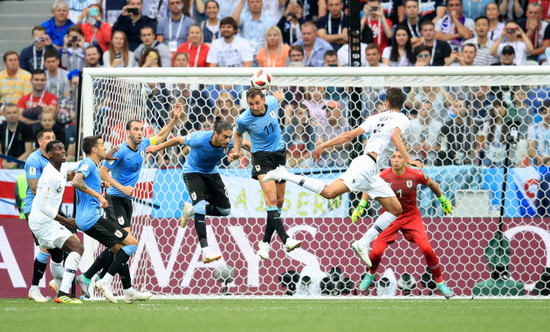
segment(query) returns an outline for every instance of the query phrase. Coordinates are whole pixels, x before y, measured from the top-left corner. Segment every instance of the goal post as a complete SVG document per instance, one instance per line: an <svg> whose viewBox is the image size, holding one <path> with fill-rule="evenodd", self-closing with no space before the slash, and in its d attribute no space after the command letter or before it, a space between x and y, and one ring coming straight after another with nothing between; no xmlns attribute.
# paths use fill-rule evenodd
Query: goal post
<svg viewBox="0 0 550 332"><path fill-rule="evenodd" d="M353 107L361 106L359 122L383 108L385 87L401 87L407 95L404 111L411 119L409 130L402 136L413 157L423 161L425 174L438 183L453 207L453 216L444 216L435 195L426 187L418 187L418 204L432 247L439 258L445 280L456 295L465 296L492 291L488 285L502 283L502 295L516 295L531 292L549 264L550 236L547 218L537 199L549 165L550 145L540 133L547 118L540 112L550 100L550 66L522 66L456 67L314 68L269 68L273 81L270 90L281 89L286 93L278 115L287 151L287 167L294 172L311 175L330 183L345 170L354 151L352 145L343 145L324 154L319 162L312 162L311 153L316 143L327 140L350 128L348 124ZM237 295L283 295L292 291L278 279L291 269L302 274L312 270L327 272L337 266L350 281L341 293L356 294L365 267L349 247L351 243L363 235L381 208L372 203L367 217L354 224L349 220L349 212L357 203L350 194L330 201L287 183L282 219L290 235L305 242L303 247L288 254L274 235L271 261L261 261L256 254L257 242L262 238L265 225L265 206L259 183L250 178L250 154L231 164L223 161L219 168L232 204L232 214L226 218L206 218L210 247L222 254L222 260L208 264L202 263L193 223L185 229L178 227L183 203L190 199L181 175L186 152L176 146L157 156L146 156L136 191L132 231L140 244L130 263L134 284L158 295L215 295L225 291ZM216 115L232 123L246 104L244 95L254 68L86 68L83 72L81 121L82 137L100 134L108 145L118 145L125 140L124 123L131 119L143 119L147 136L158 132L170 116L175 103L185 103L185 116L171 133L174 137L198 130L210 130ZM413 295L439 294L419 279L426 276L426 261L417 246L399 235L385 252L378 270L379 277L391 267L397 279L406 272L418 280ZM516 125L520 135L510 150L511 164L506 175L507 187L503 194L505 146L511 124ZM235 279L226 285L215 279L214 269L227 264L235 269ZM99 248L96 242L86 237L83 266L90 265ZM355 105L350 97L350 87L362 89L361 102ZM495 236L502 221L504 240ZM503 216L499 215L503 195ZM384 168L390 164L382 160Z"/></svg>

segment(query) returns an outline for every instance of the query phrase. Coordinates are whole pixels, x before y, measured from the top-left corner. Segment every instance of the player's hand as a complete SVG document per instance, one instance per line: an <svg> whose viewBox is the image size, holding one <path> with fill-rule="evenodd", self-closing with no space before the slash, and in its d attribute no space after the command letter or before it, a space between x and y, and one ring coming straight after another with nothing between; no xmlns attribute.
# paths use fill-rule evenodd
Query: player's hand
<svg viewBox="0 0 550 332"><path fill-rule="evenodd" d="M324 148L322 144L318 146L314 149L312 156L314 162L317 162L320 158L324 150Z"/></svg>
<svg viewBox="0 0 550 332"><path fill-rule="evenodd" d="M440 201L442 209L445 215L451 215L452 213L452 206L449 200L443 195L438 198L439 202Z"/></svg>
<svg viewBox="0 0 550 332"><path fill-rule="evenodd" d="M410 165L415 167L419 169L420 170L424 169L423 168L423 164L420 161L416 160L411 160L409 163Z"/></svg>
<svg viewBox="0 0 550 332"><path fill-rule="evenodd" d="M104 188L109 188L111 186L109 182L103 181L101 181L101 187Z"/></svg>
<svg viewBox="0 0 550 332"><path fill-rule="evenodd" d="M240 158L240 154L235 152L230 152L232 153L229 153L227 158L230 163Z"/></svg>
<svg viewBox="0 0 550 332"><path fill-rule="evenodd" d="M151 145L147 147L146 150L147 153L156 153L161 149L156 145Z"/></svg>
<svg viewBox="0 0 550 332"><path fill-rule="evenodd" d="M134 193L134 187L130 186L124 186L121 190L122 193L129 197L132 197Z"/></svg>
<svg viewBox="0 0 550 332"><path fill-rule="evenodd" d="M362 198L358 206L356 207L351 216L351 219L353 223L356 223L358 217L359 217L363 216L365 209L368 205L368 201Z"/></svg>
<svg viewBox="0 0 550 332"><path fill-rule="evenodd" d="M280 89L278 90L273 92L272 95L277 98L277 99L280 103L284 98L284 93L282 89Z"/></svg>
<svg viewBox="0 0 550 332"><path fill-rule="evenodd" d="M108 208L109 206L108 202L101 194L99 199L100 205L100 207L103 208Z"/></svg>
<svg viewBox="0 0 550 332"><path fill-rule="evenodd" d="M72 181L74 179L76 172L77 171L73 171L68 173L67 174L67 181Z"/></svg>
<svg viewBox="0 0 550 332"><path fill-rule="evenodd" d="M120 146L116 146L107 152L106 155L105 159L108 160L118 160L118 158L114 157L113 157L115 153L119 150Z"/></svg>

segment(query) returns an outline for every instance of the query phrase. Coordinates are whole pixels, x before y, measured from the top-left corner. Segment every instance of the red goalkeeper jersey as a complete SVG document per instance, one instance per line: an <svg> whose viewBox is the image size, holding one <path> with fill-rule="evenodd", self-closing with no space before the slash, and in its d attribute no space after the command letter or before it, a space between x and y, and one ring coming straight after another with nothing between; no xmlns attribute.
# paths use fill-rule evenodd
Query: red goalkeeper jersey
<svg viewBox="0 0 550 332"><path fill-rule="evenodd" d="M427 185L429 179L422 171L415 168L406 167L403 175L399 176L393 173L392 169L390 168L383 170L380 174L381 178L385 180L391 187L402 206L403 214L407 214L415 212L419 213L417 206L417 184Z"/></svg>

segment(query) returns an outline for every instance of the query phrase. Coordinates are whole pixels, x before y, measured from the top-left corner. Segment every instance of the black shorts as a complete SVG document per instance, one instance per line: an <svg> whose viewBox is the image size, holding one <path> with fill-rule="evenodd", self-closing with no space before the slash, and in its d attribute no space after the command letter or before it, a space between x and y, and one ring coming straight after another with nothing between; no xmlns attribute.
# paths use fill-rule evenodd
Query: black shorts
<svg viewBox="0 0 550 332"><path fill-rule="evenodd" d="M106 193L105 197L109 205L109 208L105 209L106 215L106 219L116 222L122 227L125 228L130 227L133 210L132 200L129 198L114 196L107 194Z"/></svg>
<svg viewBox="0 0 550 332"><path fill-rule="evenodd" d="M60 222L59 222L60 224L69 230L72 234L76 234L77 232L77 230L76 229L64 224ZM39 244L37 239L33 232L31 230L31 234L36 245L38 246ZM63 217L67 217L66 216L62 210L61 211L61 207L58 212L58 214L62 215ZM25 213L25 219L27 222L28 225L28 218L30 214L31 213Z"/></svg>
<svg viewBox="0 0 550 332"><path fill-rule="evenodd" d="M226 186L223 182L219 173L212 174L192 173L186 173L183 177L193 204L195 204L200 201L204 200L215 206L226 209L231 207Z"/></svg>
<svg viewBox="0 0 550 332"><path fill-rule="evenodd" d="M286 150L284 149L279 151L273 152L259 151L252 154L252 178L257 180L259 175L267 174L269 171L273 170L279 166L286 164Z"/></svg>
<svg viewBox="0 0 550 332"><path fill-rule="evenodd" d="M90 228L86 231L84 233L93 238L102 244L107 248L111 248L118 244L122 243L124 239L128 236L128 232L121 226L116 222L108 220L102 217L100 217L98 221Z"/></svg>

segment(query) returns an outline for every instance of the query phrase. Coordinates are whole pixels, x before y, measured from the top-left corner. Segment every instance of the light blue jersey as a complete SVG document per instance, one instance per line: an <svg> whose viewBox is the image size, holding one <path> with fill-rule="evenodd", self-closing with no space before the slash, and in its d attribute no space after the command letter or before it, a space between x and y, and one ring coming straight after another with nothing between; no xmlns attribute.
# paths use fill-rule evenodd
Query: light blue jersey
<svg viewBox="0 0 550 332"><path fill-rule="evenodd" d="M192 173L213 174L218 173L217 165L227 154L233 147L233 137L231 140L227 148L215 147L211 144L211 140L214 133L213 131L195 131L185 137L185 145L192 147L183 168L183 173Z"/></svg>
<svg viewBox="0 0 550 332"><path fill-rule="evenodd" d="M42 153L40 149L38 149L30 154L27 159L25 165L25 169L27 181L30 179L34 179L38 180L42 174L44 167L50 162ZM32 192L30 187L28 184L26 195L24 202L24 213L30 213L31 211L33 200L35 196Z"/></svg>
<svg viewBox="0 0 550 332"><path fill-rule="evenodd" d="M127 142L122 143L118 151L113 155L119 160L112 160L104 162L104 166L109 169L114 180L115 180L123 186L130 186L134 187L137 183L145 155L146 148L151 145L149 138L144 138L138 146L136 151L129 148ZM129 198L119 190L112 186L107 189L107 193L112 196Z"/></svg>
<svg viewBox="0 0 550 332"><path fill-rule="evenodd" d="M86 231L92 227L98 220L101 216L101 212L100 203L98 199L90 195L84 193L79 190L76 190L77 194L78 203L76 211L76 223L79 229ZM88 157L81 161L76 173L82 173L84 176L84 181L89 188L99 193L101 192L101 181L99 169L94 160Z"/></svg>
<svg viewBox="0 0 550 332"><path fill-rule="evenodd" d="M241 135L248 131L251 138L251 152L254 153L259 151L272 152L283 150L285 146L282 137L278 119L278 112L279 104L277 98L273 96L266 96L266 113L261 116L254 116L248 107L236 120L237 127L236 129Z"/></svg>

